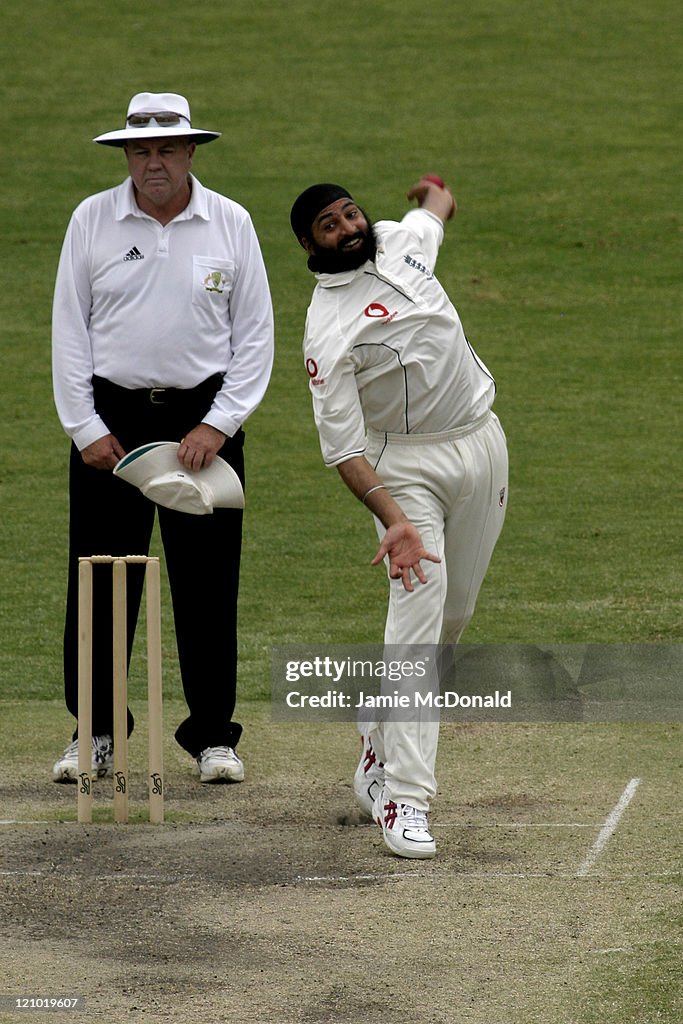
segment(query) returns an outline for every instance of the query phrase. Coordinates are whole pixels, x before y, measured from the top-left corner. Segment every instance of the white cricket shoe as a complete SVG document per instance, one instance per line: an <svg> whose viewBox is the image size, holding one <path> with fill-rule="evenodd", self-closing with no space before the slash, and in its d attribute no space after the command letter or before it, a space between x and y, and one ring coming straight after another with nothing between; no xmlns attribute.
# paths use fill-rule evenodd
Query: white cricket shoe
<svg viewBox="0 0 683 1024"><path fill-rule="evenodd" d="M384 784L384 764L378 760L372 744L372 736L361 736L362 750L361 758L355 773L353 783L355 795L358 803L361 808L369 817L373 817L373 804L375 799L379 794Z"/></svg>
<svg viewBox="0 0 683 1024"><path fill-rule="evenodd" d="M92 753L91 772L96 778L113 777L113 741L110 735L92 736ZM76 783L78 779L78 738L67 746L63 754L55 763L52 770L53 781L59 783Z"/></svg>
<svg viewBox="0 0 683 1024"><path fill-rule="evenodd" d="M436 852L436 843L429 830L426 812L417 809L410 805L397 803L386 798L382 789L373 804L373 815L383 834L385 843L392 853L405 858L424 859L434 858Z"/></svg>
<svg viewBox="0 0 683 1024"><path fill-rule="evenodd" d="M200 783L221 783L240 782L244 780L244 764L233 749L227 746L215 746L204 749L196 759L199 767L200 777Z"/></svg>

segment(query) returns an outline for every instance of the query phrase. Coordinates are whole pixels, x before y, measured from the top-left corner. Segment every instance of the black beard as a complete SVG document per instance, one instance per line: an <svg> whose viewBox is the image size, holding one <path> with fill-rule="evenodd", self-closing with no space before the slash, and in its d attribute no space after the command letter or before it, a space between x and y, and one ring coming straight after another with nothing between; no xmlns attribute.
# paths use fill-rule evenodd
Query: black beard
<svg viewBox="0 0 683 1024"><path fill-rule="evenodd" d="M323 247L313 243L314 251L308 258L308 268L315 273L325 273L334 274L356 269L369 260L374 260L376 255L376 242L373 227L369 219L364 213L368 226L367 233L359 232L357 236L363 238L363 244L354 250L348 251Z"/></svg>

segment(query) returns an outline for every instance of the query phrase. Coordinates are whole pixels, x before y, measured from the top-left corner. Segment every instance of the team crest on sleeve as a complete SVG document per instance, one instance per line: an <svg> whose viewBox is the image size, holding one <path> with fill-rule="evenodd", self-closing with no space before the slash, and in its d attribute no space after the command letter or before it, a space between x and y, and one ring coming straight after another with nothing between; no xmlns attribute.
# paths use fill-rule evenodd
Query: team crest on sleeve
<svg viewBox="0 0 683 1024"><path fill-rule="evenodd" d="M308 357L305 364L307 372L311 380L311 384L315 386L321 385L325 383L325 378L320 378L318 374L318 366L314 359Z"/></svg>

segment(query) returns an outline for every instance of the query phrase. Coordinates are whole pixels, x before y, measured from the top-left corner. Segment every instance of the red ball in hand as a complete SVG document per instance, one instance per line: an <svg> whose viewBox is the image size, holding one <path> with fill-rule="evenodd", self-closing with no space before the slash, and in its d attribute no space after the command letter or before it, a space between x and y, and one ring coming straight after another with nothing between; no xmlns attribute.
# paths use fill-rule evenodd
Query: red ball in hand
<svg viewBox="0 0 683 1024"><path fill-rule="evenodd" d="M444 180L440 177L436 175L432 174L427 174L422 176L422 181L428 181L435 184L441 188L446 188Z"/></svg>

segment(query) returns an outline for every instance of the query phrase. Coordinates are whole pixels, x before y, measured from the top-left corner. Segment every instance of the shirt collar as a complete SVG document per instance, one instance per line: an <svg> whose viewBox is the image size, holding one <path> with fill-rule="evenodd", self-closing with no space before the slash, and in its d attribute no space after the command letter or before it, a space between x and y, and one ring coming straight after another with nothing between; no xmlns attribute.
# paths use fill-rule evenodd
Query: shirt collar
<svg viewBox="0 0 683 1024"><path fill-rule="evenodd" d="M174 220L189 220L196 216L209 222L207 191L195 176L190 174L192 188L190 201L187 206ZM128 177L117 189L115 218L118 222L128 216L132 216L144 218L148 216L137 206L132 179Z"/></svg>
<svg viewBox="0 0 683 1024"><path fill-rule="evenodd" d="M345 285L354 280L367 264L359 268L349 271L334 273L315 273L316 280L321 287L328 288Z"/></svg>

